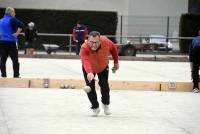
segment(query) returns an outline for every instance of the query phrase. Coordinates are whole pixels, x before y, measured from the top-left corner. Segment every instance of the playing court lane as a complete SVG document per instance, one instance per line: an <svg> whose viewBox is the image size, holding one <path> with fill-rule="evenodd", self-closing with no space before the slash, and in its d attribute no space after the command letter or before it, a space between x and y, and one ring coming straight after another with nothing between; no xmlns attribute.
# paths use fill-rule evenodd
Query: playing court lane
<svg viewBox="0 0 200 134"><path fill-rule="evenodd" d="M189 92L170 92L148 91L115 90L111 90L111 104L112 116L105 116L101 107L101 111L99 117L91 117L91 111L89 108L89 103L84 91L67 89L68 90L60 89L14 89L8 88L6 89L0 89L0 93L1 107L5 113L5 117L11 134L42 134L46 133L51 134L61 134L66 133L75 134L79 133L96 134L125 133L130 134L134 133L143 134L153 134L157 133L164 134L174 133L179 134L199 134L200 130L199 126L196 124L200 124L200 108L198 107L200 104L200 94L196 94ZM98 89L97 94L100 101L100 93Z"/></svg>

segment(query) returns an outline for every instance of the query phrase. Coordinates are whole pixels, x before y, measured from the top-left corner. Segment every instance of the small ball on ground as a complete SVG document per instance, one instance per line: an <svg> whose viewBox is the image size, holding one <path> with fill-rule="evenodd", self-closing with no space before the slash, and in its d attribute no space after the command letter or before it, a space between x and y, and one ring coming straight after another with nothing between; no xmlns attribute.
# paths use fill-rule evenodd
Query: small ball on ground
<svg viewBox="0 0 200 134"><path fill-rule="evenodd" d="M88 86L84 86L83 90L87 93L89 93L91 90L92 89Z"/></svg>
<svg viewBox="0 0 200 134"><path fill-rule="evenodd" d="M75 85L72 84L70 87L72 88L70 89L75 89Z"/></svg>

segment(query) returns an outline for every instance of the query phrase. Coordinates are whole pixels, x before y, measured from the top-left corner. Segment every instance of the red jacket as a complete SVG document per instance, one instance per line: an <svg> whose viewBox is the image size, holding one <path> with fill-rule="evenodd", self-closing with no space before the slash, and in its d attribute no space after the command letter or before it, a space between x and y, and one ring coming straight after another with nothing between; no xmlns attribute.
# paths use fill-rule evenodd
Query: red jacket
<svg viewBox="0 0 200 134"><path fill-rule="evenodd" d="M86 41L82 46L80 51L80 55L82 60L83 66L87 73L99 73L103 71L109 63L109 55L111 54L114 60L114 63L117 64L118 62L118 52L116 47L113 42L106 37L104 36L100 36L100 48L96 51L92 51L90 48L88 43Z"/></svg>

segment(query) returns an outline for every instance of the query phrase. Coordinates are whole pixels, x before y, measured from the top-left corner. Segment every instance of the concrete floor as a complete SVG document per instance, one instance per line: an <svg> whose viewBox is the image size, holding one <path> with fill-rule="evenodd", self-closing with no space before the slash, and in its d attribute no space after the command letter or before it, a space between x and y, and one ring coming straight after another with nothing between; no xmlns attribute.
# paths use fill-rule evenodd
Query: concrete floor
<svg viewBox="0 0 200 134"><path fill-rule="evenodd" d="M151 91L111 90L111 105L112 116L104 116L102 109L100 114L97 118L91 116L90 104L84 91L74 89L44 89L0 88L0 134L63 134L67 133L72 134L112 134L123 134L121 133L131 134L135 133L140 134L200 134L200 128L199 126L200 122L200 94L196 94L189 92L167 92ZM155 81L191 81L190 78L189 63L185 62L164 62L120 61L120 70L115 74L110 73L110 80ZM80 60L50 59L42 59L20 58L20 69L21 77L26 78L44 78L77 79L83 79ZM7 67L8 77L12 77L12 66L10 58L7 63ZM101 96L99 90L97 91L99 100Z"/></svg>
<svg viewBox="0 0 200 134"><path fill-rule="evenodd" d="M6 89L0 89L0 134L79 134L123 134L121 133L131 134L135 133L140 134L200 134L200 128L199 126L200 122L200 94L196 94L189 92L167 92L151 91L111 90L111 106L112 115L108 116L104 115L102 108L99 117L92 117L89 102L84 91L69 89L65 90L61 89L12 89L8 88ZM97 92L100 101L100 91Z"/></svg>

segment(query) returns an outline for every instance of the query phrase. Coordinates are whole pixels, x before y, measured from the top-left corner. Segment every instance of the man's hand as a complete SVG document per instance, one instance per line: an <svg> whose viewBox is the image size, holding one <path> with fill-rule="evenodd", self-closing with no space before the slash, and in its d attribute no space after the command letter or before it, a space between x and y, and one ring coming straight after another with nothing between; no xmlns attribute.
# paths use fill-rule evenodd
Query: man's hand
<svg viewBox="0 0 200 134"><path fill-rule="evenodd" d="M94 78L94 74L92 73L88 73L87 76L88 81L91 82Z"/></svg>
<svg viewBox="0 0 200 134"><path fill-rule="evenodd" d="M16 37L20 34L20 32L23 30L20 28L16 29L18 30L12 35Z"/></svg>
<svg viewBox="0 0 200 134"><path fill-rule="evenodd" d="M117 69L118 71L119 67L119 64L114 64L114 66L112 68L112 72L115 73Z"/></svg>
<svg viewBox="0 0 200 134"><path fill-rule="evenodd" d="M19 33L18 34L17 32L13 34L14 37L18 37Z"/></svg>

